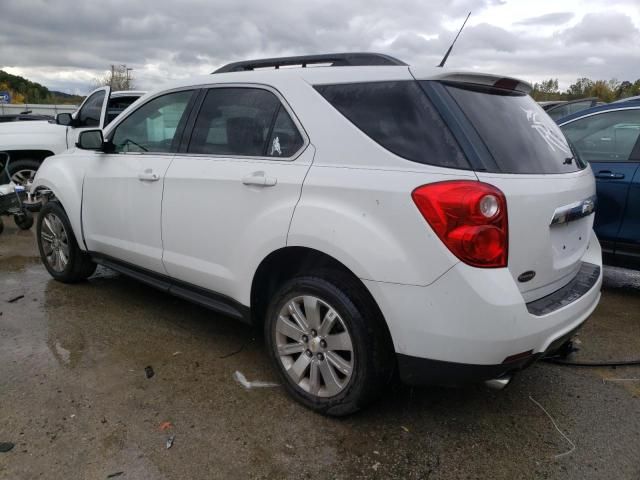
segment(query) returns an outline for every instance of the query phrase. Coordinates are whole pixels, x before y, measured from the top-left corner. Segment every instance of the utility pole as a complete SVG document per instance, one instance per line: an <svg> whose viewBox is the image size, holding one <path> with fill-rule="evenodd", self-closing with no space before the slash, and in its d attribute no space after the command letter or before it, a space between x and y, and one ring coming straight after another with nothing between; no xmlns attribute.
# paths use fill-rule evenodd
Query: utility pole
<svg viewBox="0 0 640 480"><path fill-rule="evenodd" d="M115 68L115 65L112 64L111 67L111 75L109 85L112 89L113 88L113 84Z"/></svg>

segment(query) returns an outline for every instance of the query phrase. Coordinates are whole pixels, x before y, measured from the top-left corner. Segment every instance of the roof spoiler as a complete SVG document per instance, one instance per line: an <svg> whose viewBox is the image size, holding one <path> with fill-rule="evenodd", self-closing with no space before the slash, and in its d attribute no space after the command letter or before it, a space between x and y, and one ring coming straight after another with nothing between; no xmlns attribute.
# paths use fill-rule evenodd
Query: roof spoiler
<svg viewBox="0 0 640 480"><path fill-rule="evenodd" d="M531 85L527 82L511 77L504 77L496 75L470 72L451 72L443 71L441 74L433 75L433 71L431 68L428 72L429 74L427 78L432 79L450 82L459 83L481 85L510 90L518 91L524 93L529 94L532 89ZM415 78L420 79L421 68L410 67Z"/></svg>
<svg viewBox="0 0 640 480"><path fill-rule="evenodd" d="M377 53L335 53L333 54L326 54L284 57L250 60L231 63L219 68L213 72L214 74L221 73L245 71L249 71L259 68L267 68L272 67L275 69L285 66L298 66L305 67L316 64L329 64L332 66L408 66L405 62L388 55Z"/></svg>

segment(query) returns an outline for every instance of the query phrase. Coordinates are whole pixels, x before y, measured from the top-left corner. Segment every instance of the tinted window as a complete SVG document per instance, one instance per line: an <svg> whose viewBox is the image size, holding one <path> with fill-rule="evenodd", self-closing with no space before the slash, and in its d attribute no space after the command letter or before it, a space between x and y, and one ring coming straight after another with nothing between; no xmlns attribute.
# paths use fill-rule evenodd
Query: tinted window
<svg viewBox="0 0 640 480"><path fill-rule="evenodd" d="M82 107L78 115L78 127L100 127L100 119L102 111L102 108L106 93L104 90L97 92L90 96Z"/></svg>
<svg viewBox="0 0 640 480"><path fill-rule="evenodd" d="M316 90L343 115L373 140L388 150L408 160L416 162L454 168L470 168L457 143L439 115L417 83L413 81L393 81L366 83L316 86Z"/></svg>
<svg viewBox="0 0 640 480"><path fill-rule="evenodd" d="M193 93L192 91L181 91L158 97L142 105L117 126L111 140L114 145L116 152L168 152L175 151L174 139L178 126Z"/></svg>
<svg viewBox="0 0 640 480"><path fill-rule="evenodd" d="M584 168L584 164L574 158L570 147L558 126L530 96L514 91L480 87L463 87L448 85L447 89L471 122L491 153L501 173L536 174L552 174L573 172Z"/></svg>
<svg viewBox="0 0 640 480"><path fill-rule="evenodd" d="M559 119L563 117L577 112L591 107L595 103L591 100L584 100L586 101L568 103L548 111L550 117L555 120Z"/></svg>
<svg viewBox="0 0 640 480"><path fill-rule="evenodd" d="M267 147L267 155L275 157L290 157L296 153L303 145L303 139L295 125L284 107L280 106Z"/></svg>
<svg viewBox="0 0 640 480"><path fill-rule="evenodd" d="M571 141L584 161L626 161L630 159L631 154L640 134L640 108L631 110L623 110L592 115L569 123L561 127L567 138Z"/></svg>
<svg viewBox="0 0 640 480"><path fill-rule="evenodd" d="M140 97L134 96L136 97L122 97L110 98L108 103L105 122L105 126L109 124L112 121L130 105Z"/></svg>
<svg viewBox="0 0 640 480"><path fill-rule="evenodd" d="M271 155L283 157L295 152L286 151L295 140L295 136L290 140L285 136L288 130L286 120L280 120L279 133L274 129L270 139L270 132L280 108L280 102L274 94L266 90L250 88L214 88L208 92L198 115L188 149L189 153L240 156L260 156ZM277 154L279 147L281 154Z"/></svg>

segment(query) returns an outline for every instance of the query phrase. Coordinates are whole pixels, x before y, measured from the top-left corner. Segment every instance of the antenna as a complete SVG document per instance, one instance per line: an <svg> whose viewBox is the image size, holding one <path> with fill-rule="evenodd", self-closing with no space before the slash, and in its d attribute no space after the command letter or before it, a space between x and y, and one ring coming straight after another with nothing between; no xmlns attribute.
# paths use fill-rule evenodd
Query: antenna
<svg viewBox="0 0 640 480"><path fill-rule="evenodd" d="M445 64L452 50L452 49L461 33L467 22L471 14L471 12L469 12L460 29L453 41L451 45L448 49L442 60L438 66L439 67L444 67Z"/></svg>

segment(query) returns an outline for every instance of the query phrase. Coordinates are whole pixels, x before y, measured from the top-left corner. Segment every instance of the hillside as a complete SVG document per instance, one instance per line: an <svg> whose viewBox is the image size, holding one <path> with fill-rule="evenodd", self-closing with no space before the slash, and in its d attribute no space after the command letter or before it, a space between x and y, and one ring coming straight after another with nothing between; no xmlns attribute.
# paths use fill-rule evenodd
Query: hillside
<svg viewBox="0 0 640 480"><path fill-rule="evenodd" d="M50 91L47 87L31 81L20 76L10 74L0 69L0 91L10 91L12 99L10 103L48 104L79 104L84 97L66 94L61 92Z"/></svg>

